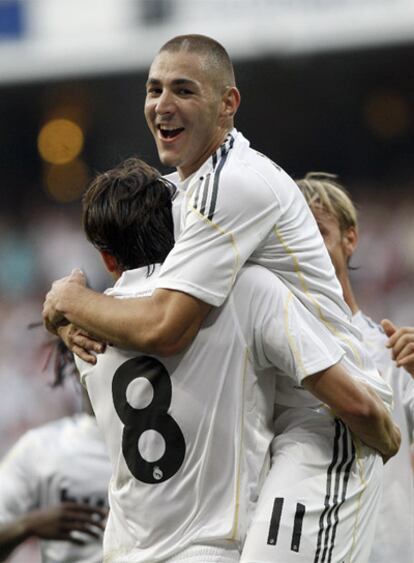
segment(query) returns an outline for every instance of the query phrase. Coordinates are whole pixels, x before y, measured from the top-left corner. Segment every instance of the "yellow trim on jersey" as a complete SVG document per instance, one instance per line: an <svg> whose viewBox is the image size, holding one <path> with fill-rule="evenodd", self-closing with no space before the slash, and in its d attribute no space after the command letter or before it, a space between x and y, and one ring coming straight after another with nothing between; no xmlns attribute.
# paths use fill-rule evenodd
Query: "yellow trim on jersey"
<svg viewBox="0 0 414 563"><path fill-rule="evenodd" d="M244 423L245 405L245 393L247 369L249 361L249 351L246 347L244 354L242 385L242 406L240 418L240 438L237 465L236 490L234 520L231 534L229 540L236 540L239 522L240 498L240 484L241 462L243 443L244 429L245 421Z"/></svg>
<svg viewBox="0 0 414 563"><path fill-rule="evenodd" d="M309 290L308 286L303 273L301 270L298 258L285 241L279 229L275 226L274 231L276 237L287 253L291 258L293 262L294 270L299 280L303 292L312 303L317 311L319 319L332 334L347 344L353 353L356 360L361 368L364 367L360 356L358 352L354 347L351 341L346 336L342 335L332 323L326 319L319 303Z"/></svg>
<svg viewBox="0 0 414 563"><path fill-rule="evenodd" d="M289 290L286 300L284 304L284 322L285 332L293 355L296 363L300 368L305 377L307 374L306 369L305 369L301 355L296 345L295 340L293 336L290 332L289 325L289 306L293 297L293 293Z"/></svg>
<svg viewBox="0 0 414 563"><path fill-rule="evenodd" d="M222 227L215 223L214 223L202 214L196 209L190 206L190 210L199 218L216 230L221 234L229 237L235 256L235 263L233 268L234 272L233 272L230 285L230 289L231 289L235 281L237 275L240 269L240 255L238 250L236 241L234 235L230 232L225 231Z"/></svg>

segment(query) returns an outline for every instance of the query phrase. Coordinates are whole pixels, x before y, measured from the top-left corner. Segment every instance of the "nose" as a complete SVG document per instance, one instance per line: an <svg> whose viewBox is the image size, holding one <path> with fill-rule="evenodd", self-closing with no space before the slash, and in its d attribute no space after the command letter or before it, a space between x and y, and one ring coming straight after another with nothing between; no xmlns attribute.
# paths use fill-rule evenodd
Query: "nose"
<svg viewBox="0 0 414 563"><path fill-rule="evenodd" d="M174 97L172 93L167 90L163 90L159 97L157 99L155 110L158 115L167 115L173 113L175 108Z"/></svg>

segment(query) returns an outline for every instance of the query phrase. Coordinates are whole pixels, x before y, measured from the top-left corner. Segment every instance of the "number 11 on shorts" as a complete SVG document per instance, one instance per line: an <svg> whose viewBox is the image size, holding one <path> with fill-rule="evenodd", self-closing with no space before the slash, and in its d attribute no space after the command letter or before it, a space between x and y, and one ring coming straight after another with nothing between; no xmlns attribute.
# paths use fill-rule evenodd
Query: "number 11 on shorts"
<svg viewBox="0 0 414 563"><path fill-rule="evenodd" d="M278 496L274 501L267 542L268 545L276 546L279 532L284 502L284 498ZM295 552L299 552L303 521L305 514L305 505L297 502L294 520L291 545L291 550Z"/></svg>

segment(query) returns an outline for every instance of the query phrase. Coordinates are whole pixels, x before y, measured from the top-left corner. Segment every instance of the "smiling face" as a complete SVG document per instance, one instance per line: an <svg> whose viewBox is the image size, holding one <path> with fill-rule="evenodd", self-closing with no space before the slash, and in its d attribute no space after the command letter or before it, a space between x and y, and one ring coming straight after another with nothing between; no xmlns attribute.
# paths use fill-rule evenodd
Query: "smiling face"
<svg viewBox="0 0 414 563"><path fill-rule="evenodd" d="M161 51L156 57L150 69L147 85L147 92L145 104L145 117L156 142L159 157L162 163L168 166L176 167L182 180L197 170L210 155L214 153L223 141L227 132L232 126L232 119L239 102L238 93L236 87L221 88L203 56L183 50L181 51Z"/></svg>

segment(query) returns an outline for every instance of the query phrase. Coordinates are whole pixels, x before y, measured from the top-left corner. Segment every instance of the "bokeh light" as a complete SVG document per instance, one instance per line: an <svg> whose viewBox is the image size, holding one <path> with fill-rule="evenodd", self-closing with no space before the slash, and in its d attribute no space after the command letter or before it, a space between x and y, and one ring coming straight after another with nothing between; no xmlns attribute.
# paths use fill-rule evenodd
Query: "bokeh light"
<svg viewBox="0 0 414 563"><path fill-rule="evenodd" d="M411 124L412 118L410 108L406 98L398 92L394 91L381 91L374 94L368 99L365 105L364 110L365 117L369 127L376 136L386 140L397 138L406 133Z"/></svg>
<svg viewBox="0 0 414 563"><path fill-rule="evenodd" d="M84 142L84 136L80 127L74 122L68 119L62 118L54 119L46 123L42 128L38 136L38 149L41 156L44 160L52 164L62 165L71 162L79 155L82 150Z"/></svg>
<svg viewBox="0 0 414 563"><path fill-rule="evenodd" d="M44 180L44 184L49 195L55 200L62 203L67 203L75 201L81 197L88 184L89 178L89 169L81 159L77 159L67 164L61 165L50 165L45 168Z"/></svg>

